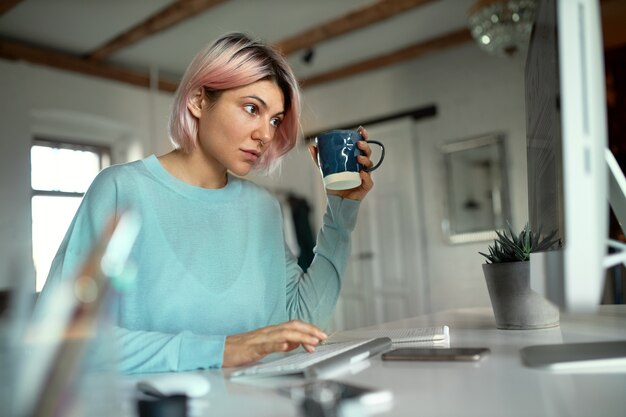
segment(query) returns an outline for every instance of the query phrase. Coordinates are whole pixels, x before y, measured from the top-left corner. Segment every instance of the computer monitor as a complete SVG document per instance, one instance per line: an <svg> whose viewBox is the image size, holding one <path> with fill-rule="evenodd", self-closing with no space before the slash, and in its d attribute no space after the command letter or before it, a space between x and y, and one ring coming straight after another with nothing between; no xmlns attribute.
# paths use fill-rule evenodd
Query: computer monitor
<svg viewBox="0 0 626 417"><path fill-rule="evenodd" d="M556 229L563 243L559 249L531 255L531 274L541 274L539 281L531 276L532 285L543 282L546 288L534 288L569 314L594 311L600 303L606 267L610 264L608 256L608 199L615 210L626 211L624 193L626 181L607 148L606 109L602 35L598 0L539 0L537 4L535 23L529 46L525 72L529 208L531 229L548 233ZM626 367L626 341L599 341L590 343L565 343L558 345L529 346L520 350L524 364L558 371L582 368L609 369ZM618 218L624 227L624 213L619 212ZM611 190L609 199L609 170L611 166ZM623 254L617 258L617 262L624 262Z"/></svg>
<svg viewBox="0 0 626 417"><path fill-rule="evenodd" d="M551 252L531 255L531 270L542 272L543 278L532 283L544 281L545 289L535 288L566 312L587 312L596 309L600 302L605 273L604 259L607 253L608 223L606 150L607 144L606 109L602 36L598 0L542 0L537 2L536 18L528 52L525 71L529 220L532 230L546 233L556 229L562 241L562 247Z"/></svg>

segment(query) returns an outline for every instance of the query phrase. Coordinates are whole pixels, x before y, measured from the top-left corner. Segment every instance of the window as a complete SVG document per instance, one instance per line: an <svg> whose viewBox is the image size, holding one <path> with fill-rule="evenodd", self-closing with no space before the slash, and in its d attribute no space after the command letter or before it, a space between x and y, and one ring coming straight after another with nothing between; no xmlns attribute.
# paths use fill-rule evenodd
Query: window
<svg viewBox="0 0 626 417"><path fill-rule="evenodd" d="M33 257L36 274L36 292L41 291L47 277L51 263L81 201L84 194L95 177L102 169L110 164L110 149L106 147L40 139L34 139L31 149L32 227Z"/></svg>

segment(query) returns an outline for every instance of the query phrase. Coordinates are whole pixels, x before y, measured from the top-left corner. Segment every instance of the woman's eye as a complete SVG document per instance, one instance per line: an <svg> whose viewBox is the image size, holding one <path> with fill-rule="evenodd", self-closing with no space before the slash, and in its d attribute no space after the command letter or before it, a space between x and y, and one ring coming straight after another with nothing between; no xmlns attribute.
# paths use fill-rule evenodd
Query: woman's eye
<svg viewBox="0 0 626 417"><path fill-rule="evenodd" d="M258 113L257 106L253 104L245 104L244 107L245 111L249 113L254 115Z"/></svg>
<svg viewBox="0 0 626 417"><path fill-rule="evenodd" d="M273 127L277 127L281 125L282 119L278 118L272 118L270 122L270 123Z"/></svg>

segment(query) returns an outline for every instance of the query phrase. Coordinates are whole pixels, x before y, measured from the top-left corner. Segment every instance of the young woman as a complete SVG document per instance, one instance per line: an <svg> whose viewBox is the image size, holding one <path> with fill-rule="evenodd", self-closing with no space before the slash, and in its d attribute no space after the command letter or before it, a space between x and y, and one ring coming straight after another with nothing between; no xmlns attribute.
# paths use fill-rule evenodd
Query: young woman
<svg viewBox="0 0 626 417"><path fill-rule="evenodd" d="M55 258L41 298L46 298L47 288L72 274L111 215L130 207L142 217L142 228L132 254L138 269L134 286L122 294L116 307L115 338L119 345L120 367L125 373L179 371L202 368L238 366L251 363L270 353L291 350L301 345L310 352L327 337L319 327L328 322L339 294L341 278L350 252L350 234L355 224L359 202L374 185L368 173L361 172L363 183L358 189L329 193L327 208L317 240L314 260L305 274L285 245L279 203L267 190L241 178L253 170L272 171L284 154L294 147L298 133L300 100L297 82L285 59L270 47L237 33L222 37L195 57L186 71L176 94L168 130L175 149L166 155L109 167L101 172L90 187ZM372 167L369 146L362 141L360 162L366 167Z"/></svg>

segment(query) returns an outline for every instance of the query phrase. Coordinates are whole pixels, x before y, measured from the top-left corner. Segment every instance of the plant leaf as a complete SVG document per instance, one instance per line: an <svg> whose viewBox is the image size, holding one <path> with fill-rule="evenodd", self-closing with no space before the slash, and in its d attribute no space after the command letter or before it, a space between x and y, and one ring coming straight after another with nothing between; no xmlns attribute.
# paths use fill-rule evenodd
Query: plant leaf
<svg viewBox="0 0 626 417"><path fill-rule="evenodd" d="M489 254L478 252L487 259L488 263L499 263L521 261L528 261L531 253L537 251L549 249L555 245L560 244L560 239L556 238L558 231L554 230L547 237L542 237L541 227L537 233L532 232L528 221L519 233L516 234L511 224L507 220L507 227L502 230L495 230L497 238L494 241L493 245L488 246L488 250Z"/></svg>

